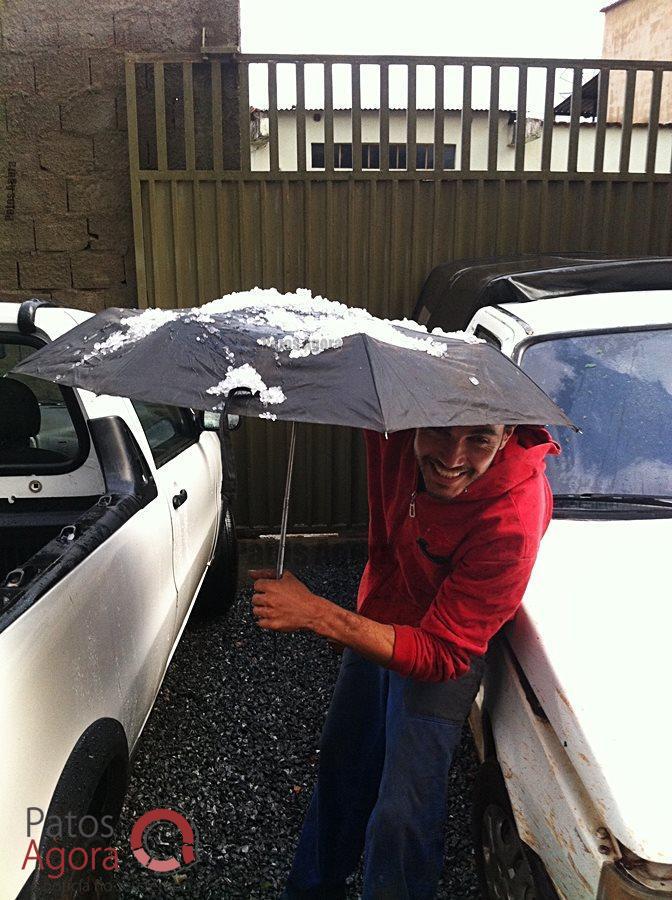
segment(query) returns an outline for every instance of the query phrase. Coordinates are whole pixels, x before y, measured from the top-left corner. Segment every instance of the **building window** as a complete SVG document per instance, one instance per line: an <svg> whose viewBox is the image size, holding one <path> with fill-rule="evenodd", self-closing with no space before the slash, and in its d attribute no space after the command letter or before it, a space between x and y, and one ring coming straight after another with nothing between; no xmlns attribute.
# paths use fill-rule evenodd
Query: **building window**
<svg viewBox="0 0 672 900"><path fill-rule="evenodd" d="M406 163L406 144L396 143L391 143L389 146L389 170L404 170L407 168Z"/></svg>
<svg viewBox="0 0 672 900"><path fill-rule="evenodd" d="M315 169L324 169L325 167L324 143L311 143L311 167Z"/></svg>
<svg viewBox="0 0 672 900"><path fill-rule="evenodd" d="M352 143L336 143L334 146L334 168L339 169L352 169Z"/></svg>
<svg viewBox="0 0 672 900"><path fill-rule="evenodd" d="M352 143L335 143L333 148L334 152L334 160L333 164L335 169L352 169ZM311 143L311 166L315 169L325 169L325 147L324 143Z"/></svg>
<svg viewBox="0 0 672 900"><path fill-rule="evenodd" d="M388 166L390 170L407 170L407 147L405 143L391 143L388 149ZM380 170L380 146L376 143L362 143L362 170ZM352 148L352 143L334 143L334 169L353 169ZM417 144L416 149L416 170L434 170L434 144ZM325 169L325 143L311 143L311 164L313 169ZM443 148L443 170L455 169L456 144L446 144Z"/></svg>
<svg viewBox="0 0 672 900"><path fill-rule="evenodd" d="M362 169L367 170L376 170L380 168L380 151L379 144L375 143L364 143L362 146Z"/></svg>
<svg viewBox="0 0 672 900"><path fill-rule="evenodd" d="M416 167L419 170L434 170L434 144L417 144ZM456 144L449 144L443 146L443 170L455 168Z"/></svg>
<svg viewBox="0 0 672 900"><path fill-rule="evenodd" d="M456 161L456 144L448 144L443 146L443 168L446 170L451 169L455 169Z"/></svg>

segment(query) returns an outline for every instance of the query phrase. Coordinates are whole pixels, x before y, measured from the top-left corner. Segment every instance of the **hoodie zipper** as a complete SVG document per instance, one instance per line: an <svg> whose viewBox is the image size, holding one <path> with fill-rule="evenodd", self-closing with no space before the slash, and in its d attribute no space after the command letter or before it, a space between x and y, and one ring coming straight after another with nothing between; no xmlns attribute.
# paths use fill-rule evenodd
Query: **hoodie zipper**
<svg viewBox="0 0 672 900"><path fill-rule="evenodd" d="M408 516L412 518L416 518L416 500L417 490L412 492L409 505Z"/></svg>

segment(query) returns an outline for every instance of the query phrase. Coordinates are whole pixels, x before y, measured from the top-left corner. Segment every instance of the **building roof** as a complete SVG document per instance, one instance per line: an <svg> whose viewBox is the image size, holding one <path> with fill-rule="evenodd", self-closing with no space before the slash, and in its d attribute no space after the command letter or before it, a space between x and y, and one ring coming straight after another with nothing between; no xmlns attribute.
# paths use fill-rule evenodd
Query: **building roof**
<svg viewBox="0 0 672 900"><path fill-rule="evenodd" d="M581 86L581 116L586 117L593 117L597 115L598 92L598 82L599 76L595 75ZM571 94L553 108L556 115L570 116L571 112Z"/></svg>
<svg viewBox="0 0 672 900"><path fill-rule="evenodd" d="M342 106L334 107L334 112L351 112L353 107ZM389 106L389 112L407 112L407 107ZM379 112L381 108L368 106L361 108L361 112ZM307 108L305 113L323 113L326 111L322 108ZM417 107L415 112L434 112L434 107ZM295 111L295 106L278 107L278 112L284 112ZM472 113L488 113L490 109L484 108L472 108ZM446 108L443 113L461 113L461 108ZM500 109L499 112L503 114L515 114L515 110L507 109ZM261 112L267 113L268 109L262 109Z"/></svg>
<svg viewBox="0 0 672 900"><path fill-rule="evenodd" d="M604 7L600 9L600 12L606 13L616 7L628 2L628 0L614 0L614 2L608 4Z"/></svg>

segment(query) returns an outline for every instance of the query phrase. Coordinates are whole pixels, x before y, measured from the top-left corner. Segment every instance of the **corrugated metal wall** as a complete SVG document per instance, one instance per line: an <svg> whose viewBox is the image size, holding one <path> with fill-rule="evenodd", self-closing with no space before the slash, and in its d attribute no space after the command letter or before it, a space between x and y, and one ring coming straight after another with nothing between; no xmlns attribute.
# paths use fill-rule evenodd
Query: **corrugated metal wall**
<svg viewBox="0 0 672 900"><path fill-rule="evenodd" d="M283 173L278 168L275 66L269 65L270 171L250 172L248 72L252 57L239 60L240 111L238 131L221 89L221 62L182 61L185 146L181 169L168 166L167 105L163 83L163 61L130 59L127 64L130 156L140 305L169 308L199 304L228 292L260 286L288 291L305 286L317 294L363 306L379 316L398 317L410 315L425 277L435 264L452 259L543 251L591 250L622 254L672 254L672 180L666 175L628 173L627 128L619 173L524 171L525 145L517 155L516 172L469 170L469 121L463 122L462 170L445 173L438 168L430 171L365 171L355 158L352 172L332 171L329 147L333 142L333 99L326 75L325 132L327 172L306 171L301 121L304 64L298 61L297 170ZM349 429L302 425L298 430L293 499L290 514L291 530L333 530L365 524L367 511L362 437ZM288 437L286 424L247 420L236 438L240 480L238 524L263 531L276 529L280 518ZM142 95L135 73L145 68L153 75L142 79L153 97L153 138L143 142ZM209 112L201 132L210 135L207 168L197 168L199 123L204 111ZM223 168L227 142L241 137L239 169ZM466 103L471 103L470 61L462 60ZM358 103L353 104L353 146L357 146ZM658 122L649 137L649 158L654 159ZM206 96L195 99L194 84L211 84ZM490 61L499 78L499 67L524 61ZM639 63L629 63L632 71L662 64ZM381 149L385 138L385 108L381 113ZM590 62L564 61L579 70ZM574 76L573 102L581 103ZM578 134L568 142L576 154ZM140 165L142 146L150 162ZM368 59L352 61L354 71ZM577 113L569 128L580 127ZM410 136L414 114L408 110ZM437 131L436 150L444 141ZM409 136L409 160L414 158Z"/></svg>

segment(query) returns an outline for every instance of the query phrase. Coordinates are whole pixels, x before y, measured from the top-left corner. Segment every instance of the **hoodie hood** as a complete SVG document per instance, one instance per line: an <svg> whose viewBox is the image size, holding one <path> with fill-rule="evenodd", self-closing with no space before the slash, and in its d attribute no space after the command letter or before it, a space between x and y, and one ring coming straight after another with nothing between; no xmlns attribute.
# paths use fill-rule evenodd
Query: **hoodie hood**
<svg viewBox="0 0 672 900"><path fill-rule="evenodd" d="M540 426L518 425L515 429L513 435L502 450L498 451L489 469L468 486L463 493L452 499L451 503L473 502L498 497L525 481L545 471L545 460L547 455L555 456L560 454L561 448L546 429Z"/></svg>

